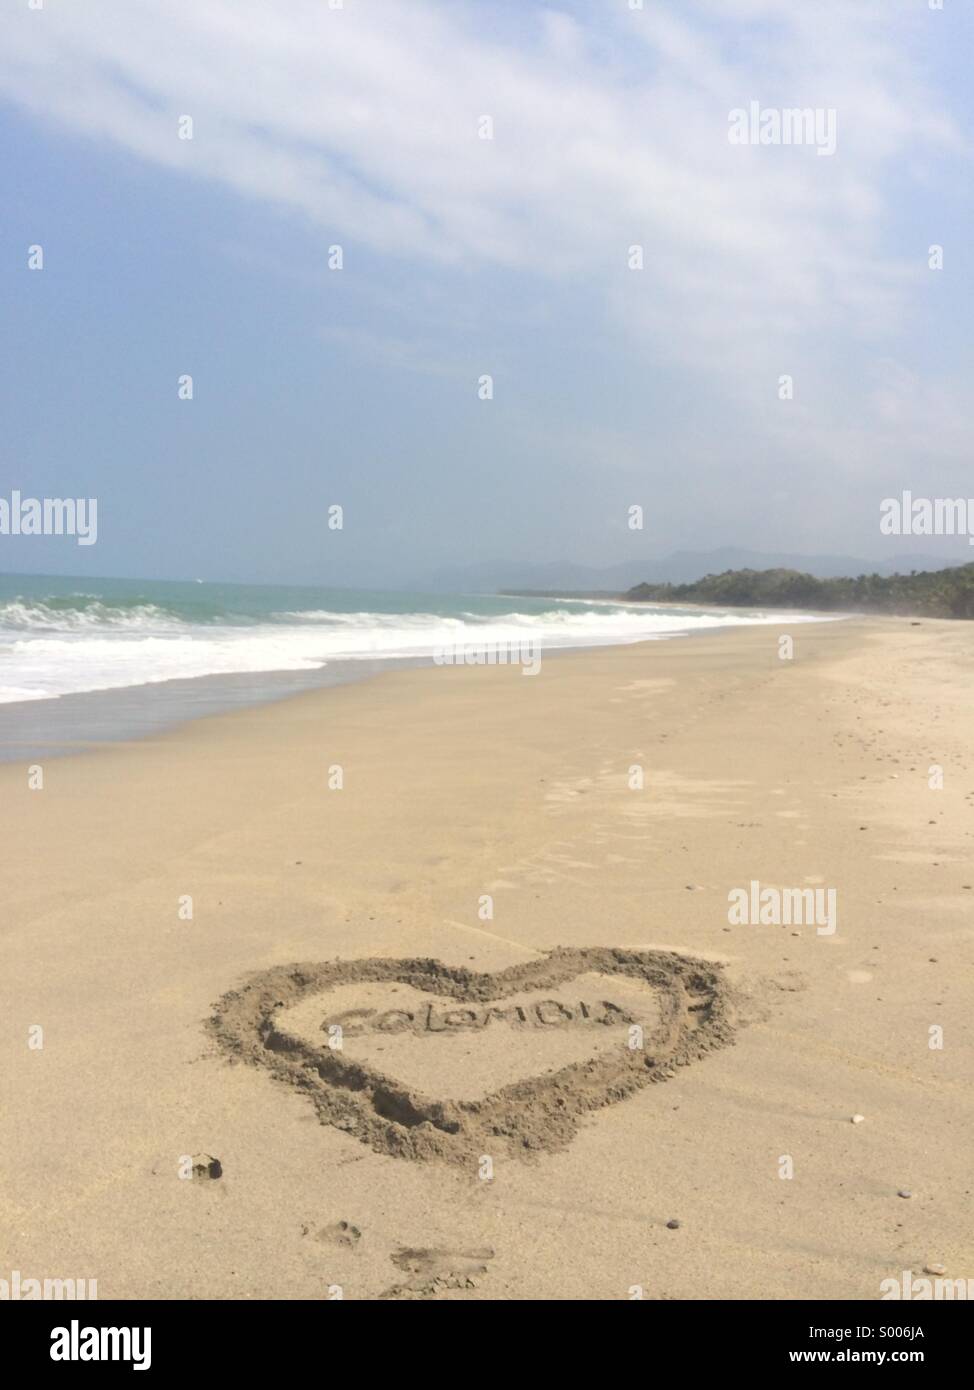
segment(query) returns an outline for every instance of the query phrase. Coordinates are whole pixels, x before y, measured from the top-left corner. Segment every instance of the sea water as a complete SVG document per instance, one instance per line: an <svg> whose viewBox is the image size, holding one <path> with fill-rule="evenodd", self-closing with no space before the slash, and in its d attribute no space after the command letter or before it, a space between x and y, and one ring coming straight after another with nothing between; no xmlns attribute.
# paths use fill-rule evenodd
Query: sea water
<svg viewBox="0 0 974 1390"><path fill-rule="evenodd" d="M542 655L555 650L656 640L732 625L795 621L778 612L667 607L622 602L472 594L452 595L187 582L0 575L0 757L21 757L42 747L49 751L105 739L135 736L198 715L275 698L313 686L357 679L393 664L439 664L443 650L531 650Z"/></svg>

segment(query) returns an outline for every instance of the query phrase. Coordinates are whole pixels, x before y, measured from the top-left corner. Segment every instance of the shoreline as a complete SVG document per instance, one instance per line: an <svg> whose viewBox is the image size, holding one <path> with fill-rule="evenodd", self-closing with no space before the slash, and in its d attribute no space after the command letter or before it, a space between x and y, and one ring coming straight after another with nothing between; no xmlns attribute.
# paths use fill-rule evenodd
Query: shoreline
<svg viewBox="0 0 974 1390"><path fill-rule="evenodd" d="M212 717L238 709L257 708L315 690L365 682L397 669L432 668L440 663L432 655L326 659L317 670L264 670L231 674L217 673L84 691L74 691L54 697L0 703L0 764L94 750L105 744L149 738L201 718ZM749 625L747 616L761 610L746 610L740 622L665 632L630 641L538 646L544 660L570 652L590 652L604 647L627 646L701 636ZM797 610L783 616L802 623L818 620ZM712 605L699 610L720 615L724 610ZM467 645L477 645L476 629L471 629ZM657 605L681 609L684 605Z"/></svg>
<svg viewBox="0 0 974 1390"><path fill-rule="evenodd" d="M337 1283L353 1298L617 1299L639 1284L650 1298L879 1298L881 1281L936 1260L955 1278L971 1275L974 1247L957 1218L969 1181L972 968L969 801L974 792L974 726L966 702L974 661L957 624L886 619L803 625L792 662L778 660L776 627L721 628L706 642L656 642L564 652L529 681L509 668L411 669L190 722L153 739L105 744L99 757L57 758L35 792L15 763L0 767L0 826L12 865L0 946L0 1004L15 1039L42 1025L44 1050L11 1049L0 1148L0 1238L13 1268L96 1276L101 1297L321 1298ZM342 1008L403 1008L395 961L439 960L445 970L530 981L558 947L611 972L612 951L702 962L719 975L731 1030L660 1083L601 1097L554 1131L539 1111L536 1151L525 1158L489 1139L493 1179L424 1147L417 1126L403 1122L404 1150L384 1149L370 1117L325 1124L308 1094L239 1054L236 1066L208 1028L218 1000L295 962L334 970ZM463 1097L482 1072L486 1095L506 1078L543 1076L602 1037L570 1022L580 1000L626 1002L623 983L544 978L549 1022L565 1017L565 1031L521 1030L500 1016L476 1034L347 1038L413 1098ZM749 882L836 890L838 930L729 922L728 892ZM433 1252L449 1273L412 1289L396 1262L402 1249ZM217 1158L219 1181L179 1181L180 1155ZM295 1005L293 1029L322 1038L314 998ZM943 790L928 787L927 767L944 766ZM927 1045L930 1026L944 1029L943 1050ZM393 1141L402 1120L379 1117Z"/></svg>
<svg viewBox="0 0 974 1390"><path fill-rule="evenodd" d="M315 672L281 670L239 674L217 674L72 693L48 699L12 702L0 706L0 765L40 757L59 757L98 751L101 747L153 738L194 722L242 710L256 709L315 691L323 691L343 685L363 683L399 666L409 669L424 664L416 659L401 658L376 661L332 662Z"/></svg>

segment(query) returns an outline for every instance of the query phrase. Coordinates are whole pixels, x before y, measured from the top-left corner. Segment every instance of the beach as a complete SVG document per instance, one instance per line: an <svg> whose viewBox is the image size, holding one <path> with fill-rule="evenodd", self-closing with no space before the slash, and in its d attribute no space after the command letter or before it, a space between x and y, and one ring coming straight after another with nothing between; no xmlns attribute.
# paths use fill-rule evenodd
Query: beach
<svg viewBox="0 0 974 1390"><path fill-rule="evenodd" d="M880 1299L884 1281L937 1265L953 1278L974 1278L970 1208L974 744L969 695L974 658L965 624L870 618L791 625L781 622L546 656L535 676L509 665L405 668L42 762L42 788L22 761L0 765L0 829L6 850L0 1000L8 1053L0 1088L0 1242L7 1268L30 1277L96 1279L99 1298L500 1299ZM285 966L329 966L346 1014L419 1018L401 960L442 962L432 990L472 1016L455 1024L427 1004L426 1026L450 1034L429 1045L391 1020L362 1051L350 1026L344 1053L399 1083L373 1117L329 1096L327 1067L302 1084L303 1058L329 1017L315 980L294 996L297 1068L278 1071L233 993L255 979L291 989ZM667 971L703 1001L679 1022L653 1085L633 1068L568 1096L561 1125L539 1089L522 1092L538 1119L525 1142L489 1141L492 1091L633 1045L588 1016L601 995L653 1033L668 1007ZM752 888L834 891L834 922L730 922L729 894ZM487 1106L462 1143L404 1111L406 1093L451 1107L476 1094ZM491 1018L489 976L505 970L515 1003ZM550 1012L531 1019L536 974ZM651 962L651 990L622 966ZM719 1021L699 1047L691 1033Z"/></svg>

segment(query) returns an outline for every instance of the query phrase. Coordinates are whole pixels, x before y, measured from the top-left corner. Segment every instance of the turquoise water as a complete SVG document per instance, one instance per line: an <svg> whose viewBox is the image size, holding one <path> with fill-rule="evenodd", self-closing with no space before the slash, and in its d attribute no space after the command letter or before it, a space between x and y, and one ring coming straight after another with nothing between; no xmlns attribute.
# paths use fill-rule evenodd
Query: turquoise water
<svg viewBox="0 0 974 1390"><path fill-rule="evenodd" d="M531 642L541 650L657 639L707 627L766 620L764 615L566 600L486 595L454 595L111 579L100 580L8 575L0 577L0 704L50 700L73 694L209 677L282 672L319 672L342 662L432 659L438 650L471 642L500 646Z"/></svg>
<svg viewBox="0 0 974 1390"><path fill-rule="evenodd" d="M35 607L35 621L46 618L40 607L70 622L72 615L88 618L93 624L122 620L122 615L141 616L147 625L164 616L192 625L286 623L291 614L338 613L425 614L455 618L465 611L482 620L512 611L512 598L479 594L458 596L328 588L224 584L204 582L0 575L0 627L18 617L13 605L26 601ZM537 616L555 607L570 607L548 598L518 598L517 610ZM595 604L582 606L595 612Z"/></svg>
<svg viewBox="0 0 974 1390"><path fill-rule="evenodd" d="M202 714L274 698L312 686L360 678L395 663L430 663L468 658L471 649L510 652L539 662L545 651L662 639L729 625L780 621L782 617L741 611L667 608L609 602L487 595L442 595L301 587L0 575L0 757L21 756L32 750L138 735Z"/></svg>

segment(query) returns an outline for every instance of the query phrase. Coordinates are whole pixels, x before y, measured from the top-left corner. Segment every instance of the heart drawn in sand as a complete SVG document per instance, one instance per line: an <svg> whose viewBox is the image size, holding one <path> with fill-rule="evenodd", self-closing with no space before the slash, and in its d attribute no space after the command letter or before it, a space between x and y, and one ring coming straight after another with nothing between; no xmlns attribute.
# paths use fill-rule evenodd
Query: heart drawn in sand
<svg viewBox="0 0 974 1390"><path fill-rule="evenodd" d="M573 1139L583 1115L622 1100L732 1040L729 995L719 966L670 952L595 948L558 948L541 959L488 974L450 967L431 959L369 959L271 968L221 998L210 1025L220 1048L232 1057L266 1067L276 1078L308 1094L321 1121L354 1135L376 1151L420 1160L437 1159L469 1165L504 1148L520 1158L563 1148Z"/></svg>

